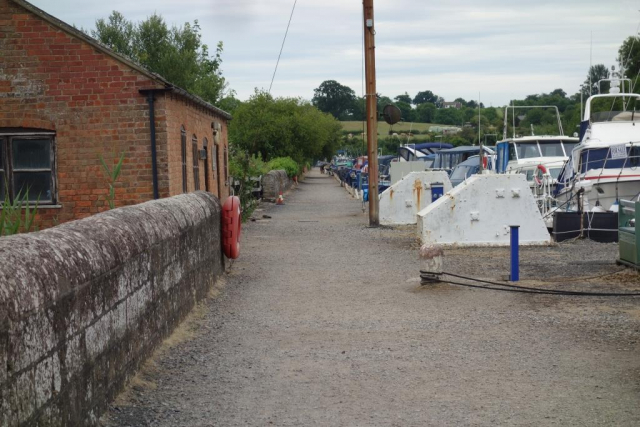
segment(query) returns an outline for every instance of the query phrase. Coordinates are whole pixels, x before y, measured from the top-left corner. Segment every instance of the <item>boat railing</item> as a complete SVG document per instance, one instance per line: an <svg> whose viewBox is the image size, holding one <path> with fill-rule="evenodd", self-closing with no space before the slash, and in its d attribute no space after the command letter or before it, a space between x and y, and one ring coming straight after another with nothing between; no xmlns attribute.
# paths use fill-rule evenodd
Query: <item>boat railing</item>
<svg viewBox="0 0 640 427"><path fill-rule="evenodd" d="M508 121L508 113L511 108L513 121L512 126L513 138L516 138L516 134L515 111L517 109L532 109L536 108L549 109L553 109L555 112L560 136L564 136L562 122L558 107L552 105L530 106L523 106L509 105L505 107L504 120L503 139L507 140L509 122ZM533 127L532 129L532 135L533 133Z"/></svg>

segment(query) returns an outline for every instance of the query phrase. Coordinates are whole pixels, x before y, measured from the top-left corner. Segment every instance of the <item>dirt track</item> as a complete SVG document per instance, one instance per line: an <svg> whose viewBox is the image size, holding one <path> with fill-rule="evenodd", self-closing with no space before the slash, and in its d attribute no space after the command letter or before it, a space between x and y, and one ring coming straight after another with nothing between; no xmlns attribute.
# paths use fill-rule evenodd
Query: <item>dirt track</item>
<svg viewBox="0 0 640 427"><path fill-rule="evenodd" d="M350 198L333 178L314 173L289 196L284 207L271 206L253 215L273 217L249 223L243 230L242 255L226 277L226 285L218 297L208 301L198 317L189 324L194 336L162 352L104 418L108 426L241 426L250 425L405 426L516 425L541 426L640 425L640 299L611 299L528 295L461 288L448 285L421 288L417 280L419 268L413 230L369 229L359 202ZM614 272L617 246L581 242L552 248L522 249L522 279L555 280L559 283L523 282L529 284L577 289L640 289L638 275L626 272L603 278L562 283L559 277L590 276ZM444 270L494 279L508 272L508 251L504 249L447 250Z"/></svg>

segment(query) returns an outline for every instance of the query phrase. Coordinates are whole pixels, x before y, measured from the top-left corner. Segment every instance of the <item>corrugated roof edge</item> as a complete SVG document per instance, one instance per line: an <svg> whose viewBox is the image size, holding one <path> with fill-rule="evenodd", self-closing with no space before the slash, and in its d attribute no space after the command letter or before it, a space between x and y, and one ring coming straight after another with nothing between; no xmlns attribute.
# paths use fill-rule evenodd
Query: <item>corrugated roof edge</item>
<svg viewBox="0 0 640 427"><path fill-rule="evenodd" d="M10 0L56 27L72 36L80 39L89 44L96 49L110 56L120 62L150 78L164 85L168 89L177 94L186 98L202 107L222 116L228 120L232 119L231 115L225 111L209 103L198 96L172 84L160 75L150 71L134 61L122 55L103 45L97 40L59 19L38 8L25 0Z"/></svg>

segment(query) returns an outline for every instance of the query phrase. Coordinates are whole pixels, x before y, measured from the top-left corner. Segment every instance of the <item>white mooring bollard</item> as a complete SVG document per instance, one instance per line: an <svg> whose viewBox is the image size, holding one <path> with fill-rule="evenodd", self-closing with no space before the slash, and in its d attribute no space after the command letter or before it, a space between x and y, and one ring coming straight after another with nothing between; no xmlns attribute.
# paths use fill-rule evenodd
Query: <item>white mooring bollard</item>
<svg viewBox="0 0 640 427"><path fill-rule="evenodd" d="M423 285L431 283L439 282L443 271L443 258L444 252L442 246L435 244L424 244L420 249L419 254L421 262L421 268L420 272L421 280L421 284Z"/></svg>

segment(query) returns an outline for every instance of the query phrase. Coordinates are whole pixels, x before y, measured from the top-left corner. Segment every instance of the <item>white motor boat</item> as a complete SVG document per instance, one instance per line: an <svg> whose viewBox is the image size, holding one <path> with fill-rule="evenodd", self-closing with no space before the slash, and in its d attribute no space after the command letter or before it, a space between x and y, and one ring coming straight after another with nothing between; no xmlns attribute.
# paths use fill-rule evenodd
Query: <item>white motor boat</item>
<svg viewBox="0 0 640 427"><path fill-rule="evenodd" d="M572 151L579 141L577 137L564 136L560 114L556 106L508 106L505 110L505 119L503 140L497 143L496 148L497 155L496 164L496 172L508 174L524 174L534 195L539 208L549 228L552 224L552 218L550 214L556 205L552 195L557 184L558 178ZM512 136L508 138L508 115L510 108L515 116L515 109L527 109L530 108L555 109L558 126L558 134L535 136L532 128L532 136L516 136L514 125Z"/></svg>
<svg viewBox="0 0 640 427"><path fill-rule="evenodd" d="M586 102L583 120L581 126L580 142L573 150L570 158L560 176L556 196L559 205L567 205L572 210L579 210L577 194L583 194L580 208L586 211L594 210L617 211L619 200L635 200L640 194L640 112L635 110L640 107L640 95L631 93L612 93L590 96Z"/></svg>
<svg viewBox="0 0 640 427"><path fill-rule="evenodd" d="M532 190L541 185L544 177L553 187L573 149L578 143L578 138L564 135L559 110L554 106L509 106L505 108L504 121L504 131L503 140L497 143L496 148L497 153L496 172L501 173L520 173L525 174ZM532 130L532 136L516 136L514 125L512 137L508 138L508 119L509 109L515 115L515 109L530 109L532 108L551 109L555 110L559 131L557 135L546 135L536 136Z"/></svg>

